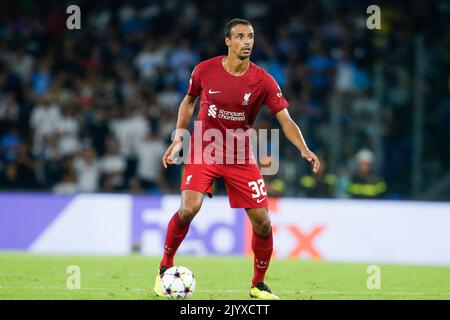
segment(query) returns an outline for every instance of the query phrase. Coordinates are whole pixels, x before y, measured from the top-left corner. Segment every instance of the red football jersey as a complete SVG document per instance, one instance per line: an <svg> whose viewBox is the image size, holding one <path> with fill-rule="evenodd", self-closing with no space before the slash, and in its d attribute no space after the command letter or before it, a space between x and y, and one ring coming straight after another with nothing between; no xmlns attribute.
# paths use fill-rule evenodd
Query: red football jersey
<svg viewBox="0 0 450 320"><path fill-rule="evenodd" d="M200 109L196 120L202 123L202 136L207 129L218 129L223 135L223 144L226 145L227 129L241 129L245 131L251 128L262 105L267 105L272 115L289 106L284 98L276 81L264 70L251 62L247 71L242 76L235 76L226 71L222 63L224 56L219 56L199 63L193 70L187 94L195 97L200 96ZM236 142L233 150L224 148L224 154L232 152L236 157L238 143ZM249 143L245 138L245 159L248 159ZM203 146L211 143L203 140ZM201 138L192 134L193 139ZM240 139L235 134L234 139Z"/></svg>

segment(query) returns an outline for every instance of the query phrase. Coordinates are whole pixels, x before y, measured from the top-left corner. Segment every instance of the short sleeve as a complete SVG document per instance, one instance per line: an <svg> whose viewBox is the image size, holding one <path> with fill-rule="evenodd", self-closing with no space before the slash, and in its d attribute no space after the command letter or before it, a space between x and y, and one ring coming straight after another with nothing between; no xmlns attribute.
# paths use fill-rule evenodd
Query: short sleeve
<svg viewBox="0 0 450 320"><path fill-rule="evenodd" d="M287 108L289 104L284 97L279 86L272 76L267 73L265 83L265 89L266 91L264 104L268 106L272 115L274 115L285 108Z"/></svg>
<svg viewBox="0 0 450 320"><path fill-rule="evenodd" d="M201 91L201 87L200 80L199 70L198 66L196 66L193 71L190 77L189 84L188 92L187 93L188 95L196 97L200 95Z"/></svg>

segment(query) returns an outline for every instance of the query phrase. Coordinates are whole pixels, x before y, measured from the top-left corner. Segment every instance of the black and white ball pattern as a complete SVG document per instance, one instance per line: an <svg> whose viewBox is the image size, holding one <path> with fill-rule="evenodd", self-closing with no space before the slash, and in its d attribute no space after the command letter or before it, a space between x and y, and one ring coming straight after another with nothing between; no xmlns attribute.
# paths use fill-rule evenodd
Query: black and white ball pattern
<svg viewBox="0 0 450 320"><path fill-rule="evenodd" d="M162 291L167 298L172 299L185 299L190 297L195 290L196 282L195 278L193 274L188 268L181 266L173 266L165 271L161 278L161 282L160 282Z"/></svg>

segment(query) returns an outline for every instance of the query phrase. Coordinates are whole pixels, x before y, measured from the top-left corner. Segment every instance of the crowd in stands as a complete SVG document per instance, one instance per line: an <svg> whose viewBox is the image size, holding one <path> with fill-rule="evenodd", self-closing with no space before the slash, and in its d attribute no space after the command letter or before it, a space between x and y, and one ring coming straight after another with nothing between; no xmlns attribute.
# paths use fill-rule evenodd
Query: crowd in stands
<svg viewBox="0 0 450 320"><path fill-rule="evenodd" d="M382 7L382 30L367 30L365 5L358 1L322 2L282 1L227 1L215 2L171 0L167 1L129 1L121 3L102 1L78 1L82 15L81 30L67 30L66 4L62 1L23 2L16 5L3 4L0 22L0 189L5 190L50 191L58 193L99 192L127 192L145 194L179 193L182 166L162 167L161 160L176 124L178 106L186 92L192 70L199 61L226 54L222 28L231 17L249 18L255 30L255 47L251 60L266 70L276 79L289 103L290 115L300 126L310 148L322 157L323 167L318 175L312 175L309 166L281 133L281 165L278 175L266 177L267 188L273 196L384 198L409 198L412 149L412 112L414 69L414 39L420 25L427 41L427 55L434 64L428 67L427 90L434 90L427 102L427 156L424 160L428 178L437 178L450 168L448 130L449 117L448 76L442 66L449 66L448 35L445 31L449 10L444 1L416 1L413 9L391 3ZM335 95L341 96L343 108L339 119L341 142L338 167L329 170L330 118ZM384 64L383 81L385 88L382 105L376 103L374 89L374 67L377 61ZM280 128L265 107L254 124L258 128ZM375 154L374 135L382 136L383 155ZM223 186L218 182L217 193L225 193Z"/></svg>

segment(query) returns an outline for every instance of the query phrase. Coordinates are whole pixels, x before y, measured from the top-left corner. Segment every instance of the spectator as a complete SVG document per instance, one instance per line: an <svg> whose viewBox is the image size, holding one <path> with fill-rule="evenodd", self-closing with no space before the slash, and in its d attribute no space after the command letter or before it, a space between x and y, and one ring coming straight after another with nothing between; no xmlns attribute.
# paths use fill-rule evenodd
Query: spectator
<svg viewBox="0 0 450 320"><path fill-rule="evenodd" d="M39 95L37 96L47 93L51 84L51 77L50 72L48 67L45 63L41 63L36 73L33 75L31 80L34 94Z"/></svg>
<svg viewBox="0 0 450 320"><path fill-rule="evenodd" d="M112 137L108 137L106 144L106 151L105 155L101 158L99 166L100 166L101 178L101 187L103 191L109 191L107 192L117 191L124 187L125 180L126 160L124 156L119 152L119 146L117 140Z"/></svg>
<svg viewBox="0 0 450 320"><path fill-rule="evenodd" d="M86 147L81 151L81 155L77 158L75 160L74 166L75 168L77 179L78 190L82 192L94 192L98 191L98 186L100 178L100 171L99 164L97 160L95 150L90 147Z"/></svg>
<svg viewBox="0 0 450 320"><path fill-rule="evenodd" d="M20 182L22 188L30 190L31 189L35 189L38 185L36 177L36 161L34 157L31 152L29 145L26 143L22 143L18 146L17 155L17 166L19 174L19 178Z"/></svg>
<svg viewBox="0 0 450 320"><path fill-rule="evenodd" d="M165 48L161 46L158 48L155 42L148 42L145 48L136 58L135 64L138 69L140 74L142 78L147 79L151 78L155 73L158 66L164 65L165 60L166 56L166 52Z"/></svg>
<svg viewBox="0 0 450 320"><path fill-rule="evenodd" d="M76 178L73 172L68 172L64 174L62 181L54 186L52 191L57 194L74 194L78 192L78 188Z"/></svg>
<svg viewBox="0 0 450 320"><path fill-rule="evenodd" d="M21 187L19 179L18 172L17 164L15 162L11 162L7 164L6 165L3 171L4 172L0 172L0 188L4 190L19 190Z"/></svg>
<svg viewBox="0 0 450 320"><path fill-rule="evenodd" d="M5 134L0 140L0 154L2 159L6 161L12 161L16 160L17 154L17 149L19 148L21 141L20 134L19 136L17 128L14 127L9 130L9 133Z"/></svg>
<svg viewBox="0 0 450 320"><path fill-rule="evenodd" d="M127 157L131 155L135 155L140 146L140 144L144 139L149 129L148 122L143 113L140 109L131 110L126 118L121 118L117 120L112 123L112 129L118 141L118 145L120 146L120 153Z"/></svg>
<svg viewBox="0 0 450 320"><path fill-rule="evenodd" d="M319 170L316 174L312 175L312 174L305 175L300 178L300 184L304 195L308 197L315 198L329 198L335 196L336 182L337 176L331 173L327 173L326 160L322 157L320 157L320 161L321 165Z"/></svg>
<svg viewBox="0 0 450 320"><path fill-rule="evenodd" d="M30 126L33 130L33 154L41 154L43 150L44 146L43 144L46 137L48 138L58 132L58 126L61 119L61 115L59 105L53 102L52 101L52 97L48 94L44 94L38 98L38 104L33 110L31 114Z"/></svg>
<svg viewBox="0 0 450 320"><path fill-rule="evenodd" d="M348 191L352 198L363 198L370 199L379 198L383 196L386 192L387 187L385 181L379 176L375 174L373 167L374 156L372 152L366 149L363 149L358 152L356 156L357 166L356 172L351 176L351 180Z"/></svg>
<svg viewBox="0 0 450 320"><path fill-rule="evenodd" d="M80 128L79 122L75 114L73 106L67 106L62 110L62 114L57 126L59 154L63 156L67 156L72 155L77 153L80 147L81 143L78 136Z"/></svg>
<svg viewBox="0 0 450 320"><path fill-rule="evenodd" d="M22 143L17 146L17 153L14 161L10 161L6 163L4 167L3 172L0 172L0 187L5 189L18 190L34 190L37 186L37 182L35 172L35 162L31 154L27 145Z"/></svg>
<svg viewBox="0 0 450 320"><path fill-rule="evenodd" d="M144 189L152 191L157 191L161 189L163 185L163 168L161 165L161 160L167 146L158 136L156 132L153 131L148 133L146 139L142 142L138 152L138 164L137 173L141 184Z"/></svg>

